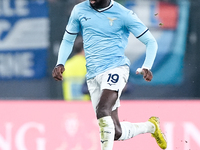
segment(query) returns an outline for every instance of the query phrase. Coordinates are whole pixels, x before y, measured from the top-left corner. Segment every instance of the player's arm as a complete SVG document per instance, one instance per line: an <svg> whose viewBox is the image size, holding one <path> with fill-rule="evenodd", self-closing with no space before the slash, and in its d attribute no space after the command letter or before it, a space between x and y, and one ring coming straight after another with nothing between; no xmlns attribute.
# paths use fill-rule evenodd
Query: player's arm
<svg viewBox="0 0 200 150"><path fill-rule="evenodd" d="M136 74L143 74L144 79L147 81L151 81L153 77L152 73L150 70L154 62L155 56L156 58L157 48L157 43L155 39L152 35L148 29L143 23L137 16L136 14L131 11L129 11L124 18L125 26L128 30L129 31L137 38L143 43L146 45L146 57L144 62L141 69L140 67L136 72Z"/></svg>
<svg viewBox="0 0 200 150"><path fill-rule="evenodd" d="M146 45L146 55L144 63L143 62L142 68L137 69L136 74L143 74L143 78L147 81L151 81L153 77L152 72L149 70L152 68L157 52L158 46L156 41L152 34L151 35L150 31L146 30L145 33L144 33L139 37L138 38L142 43Z"/></svg>
<svg viewBox="0 0 200 150"><path fill-rule="evenodd" d="M64 67L65 63L72 51L73 46L75 39L77 35L75 34L71 34L66 31L65 33L59 49L58 58L57 63L52 72L52 75L54 79L58 81L63 80L63 78L62 73L63 73L65 69Z"/></svg>
<svg viewBox="0 0 200 150"><path fill-rule="evenodd" d="M76 39L77 33L79 33L80 29L80 23L78 17L78 7L77 9L76 5L72 11L68 24L66 28L66 31L63 37L63 39L60 46L59 50L57 63L52 72L52 75L54 79L58 81L63 80L63 78L62 73L63 73L65 69L64 67L65 63L67 60L72 51L75 39Z"/></svg>

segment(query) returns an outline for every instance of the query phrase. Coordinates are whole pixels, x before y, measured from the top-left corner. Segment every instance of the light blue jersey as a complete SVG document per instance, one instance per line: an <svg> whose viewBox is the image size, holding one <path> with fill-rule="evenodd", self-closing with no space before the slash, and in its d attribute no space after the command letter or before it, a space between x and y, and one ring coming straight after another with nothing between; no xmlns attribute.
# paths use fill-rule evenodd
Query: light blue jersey
<svg viewBox="0 0 200 150"><path fill-rule="evenodd" d="M76 34L81 32L83 37L86 61L87 75L86 74L87 79L93 78L97 75L109 69L124 65L130 65L130 61L128 59L124 54L124 51L127 45L128 41L128 37L130 32L136 37L140 37L146 32L148 31L147 27L139 20L135 13L127 9L118 3L113 1L112 0L110 6L105 9L101 10L102 11L93 9L90 5L89 0L83 2L76 5L72 11L68 24L65 31L71 34Z"/></svg>

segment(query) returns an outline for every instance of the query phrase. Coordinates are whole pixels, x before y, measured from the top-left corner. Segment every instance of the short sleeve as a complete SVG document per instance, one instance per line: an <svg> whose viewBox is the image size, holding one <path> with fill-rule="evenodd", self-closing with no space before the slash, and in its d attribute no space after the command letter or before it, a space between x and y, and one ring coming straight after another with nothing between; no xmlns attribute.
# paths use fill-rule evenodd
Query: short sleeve
<svg viewBox="0 0 200 150"><path fill-rule="evenodd" d="M78 11L76 10L78 10L76 6L75 6L72 11L71 14L70 18L69 19L68 23L66 27L67 32L72 34L76 34L79 33L80 29L80 23L78 17L79 19L78 15Z"/></svg>
<svg viewBox="0 0 200 150"><path fill-rule="evenodd" d="M127 15L123 18L125 18L125 26L127 29L129 31L136 37L138 38L141 35L148 29L144 24L137 16L134 12L133 14L133 11L129 11Z"/></svg>

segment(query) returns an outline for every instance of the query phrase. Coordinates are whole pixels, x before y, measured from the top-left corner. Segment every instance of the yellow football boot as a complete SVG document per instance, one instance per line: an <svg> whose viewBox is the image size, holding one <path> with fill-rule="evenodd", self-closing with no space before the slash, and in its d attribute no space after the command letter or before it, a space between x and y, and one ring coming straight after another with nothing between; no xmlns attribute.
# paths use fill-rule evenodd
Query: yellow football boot
<svg viewBox="0 0 200 150"><path fill-rule="evenodd" d="M155 138L157 143L161 149L166 149L167 147L167 143L165 135L163 134L160 128L159 123L160 125L159 118L158 117L154 117L154 116L150 118L149 118L148 122L149 121L155 125L155 132L150 134L152 134L152 138L153 136Z"/></svg>

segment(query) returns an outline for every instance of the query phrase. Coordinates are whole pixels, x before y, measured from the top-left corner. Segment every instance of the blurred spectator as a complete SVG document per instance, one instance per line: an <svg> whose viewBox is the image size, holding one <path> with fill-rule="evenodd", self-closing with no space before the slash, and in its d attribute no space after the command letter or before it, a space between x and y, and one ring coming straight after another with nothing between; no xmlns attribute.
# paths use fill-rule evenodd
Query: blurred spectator
<svg viewBox="0 0 200 150"><path fill-rule="evenodd" d="M65 66L65 70L63 74L63 85L62 83L63 89L63 93L64 99L68 101L77 100L81 100L85 101L90 100L89 94L87 93L83 93L82 90L83 85L85 81L86 69L86 63L83 46L83 41L81 36L78 36L75 42L73 49L74 55L66 62ZM85 88L87 88L86 86Z"/></svg>

